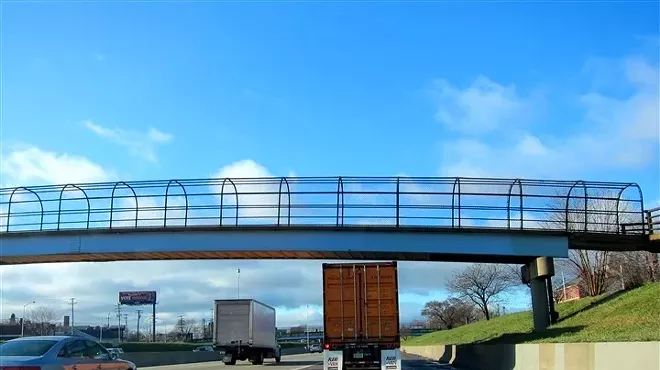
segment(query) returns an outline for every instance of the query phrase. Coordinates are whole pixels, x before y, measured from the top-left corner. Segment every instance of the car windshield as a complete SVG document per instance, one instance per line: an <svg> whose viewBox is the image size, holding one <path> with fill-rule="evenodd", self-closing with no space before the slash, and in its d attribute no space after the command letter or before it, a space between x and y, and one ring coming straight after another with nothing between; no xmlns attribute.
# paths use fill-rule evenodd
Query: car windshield
<svg viewBox="0 0 660 370"><path fill-rule="evenodd" d="M57 341L51 340L19 340L15 341L11 341L1 344L0 345L0 356L41 356L44 354L57 343Z"/></svg>

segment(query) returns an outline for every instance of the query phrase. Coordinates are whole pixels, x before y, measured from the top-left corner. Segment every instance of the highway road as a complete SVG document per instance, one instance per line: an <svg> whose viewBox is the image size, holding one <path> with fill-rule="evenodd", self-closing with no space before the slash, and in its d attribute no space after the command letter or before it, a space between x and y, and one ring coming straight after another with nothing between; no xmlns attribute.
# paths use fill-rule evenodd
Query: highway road
<svg viewBox="0 0 660 370"><path fill-rule="evenodd" d="M247 369L262 370L266 370L269 368L280 370L323 370L322 364L323 354L302 354L297 355L283 356L281 361L278 365L271 359L265 360L264 365L253 366L248 362L239 362L235 365L238 369L249 370ZM440 364L423 359L419 357L406 354L402 354L402 370L457 370L449 366ZM187 364L150 367L140 367L139 370L182 370L186 369L195 370L215 370L221 367L232 368L234 366L226 366L221 362L205 362L207 363Z"/></svg>

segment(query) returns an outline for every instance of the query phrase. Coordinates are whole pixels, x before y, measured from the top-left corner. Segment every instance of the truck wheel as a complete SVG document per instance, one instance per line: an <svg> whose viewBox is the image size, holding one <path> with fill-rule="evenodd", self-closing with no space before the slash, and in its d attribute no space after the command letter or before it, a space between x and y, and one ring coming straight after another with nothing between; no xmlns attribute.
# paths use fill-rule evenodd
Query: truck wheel
<svg viewBox="0 0 660 370"><path fill-rule="evenodd" d="M228 362L224 362L225 365L236 365L236 359L234 358L232 358L232 360Z"/></svg>
<svg viewBox="0 0 660 370"><path fill-rule="evenodd" d="M263 352L259 352L254 358L252 363L255 365L262 365L264 361L264 356Z"/></svg>

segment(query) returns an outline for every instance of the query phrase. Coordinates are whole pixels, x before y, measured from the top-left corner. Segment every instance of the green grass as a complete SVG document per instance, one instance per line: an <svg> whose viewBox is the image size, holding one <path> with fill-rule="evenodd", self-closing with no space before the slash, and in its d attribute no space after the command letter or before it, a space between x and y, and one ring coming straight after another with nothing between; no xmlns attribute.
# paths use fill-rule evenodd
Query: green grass
<svg viewBox="0 0 660 370"><path fill-rule="evenodd" d="M556 308L560 315L558 322L543 333L533 333L532 312L525 312L507 315L487 321L482 321L450 330L440 331L408 339L402 344L411 345L466 344L473 343L516 343L583 342L642 341L660 341L660 283L650 283L634 290L595 297L586 298L557 305Z"/></svg>

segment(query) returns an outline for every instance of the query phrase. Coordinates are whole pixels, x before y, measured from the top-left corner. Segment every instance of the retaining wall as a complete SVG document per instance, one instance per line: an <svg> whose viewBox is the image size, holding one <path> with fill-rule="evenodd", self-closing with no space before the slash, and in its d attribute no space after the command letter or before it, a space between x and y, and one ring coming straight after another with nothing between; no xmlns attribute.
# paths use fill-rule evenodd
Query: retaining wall
<svg viewBox="0 0 660 370"><path fill-rule="evenodd" d="M660 342L611 342L607 343L524 344L510 345L505 344L413 346L402 346L402 351L408 353L472 370L660 370Z"/></svg>
<svg viewBox="0 0 660 370"><path fill-rule="evenodd" d="M159 366L181 364L218 361L221 361L223 356L221 352L204 352L182 351L170 351L168 352L140 352L124 353L120 355L120 358L134 363L139 367ZM305 353L307 352L302 348L286 348L281 350L283 356Z"/></svg>

